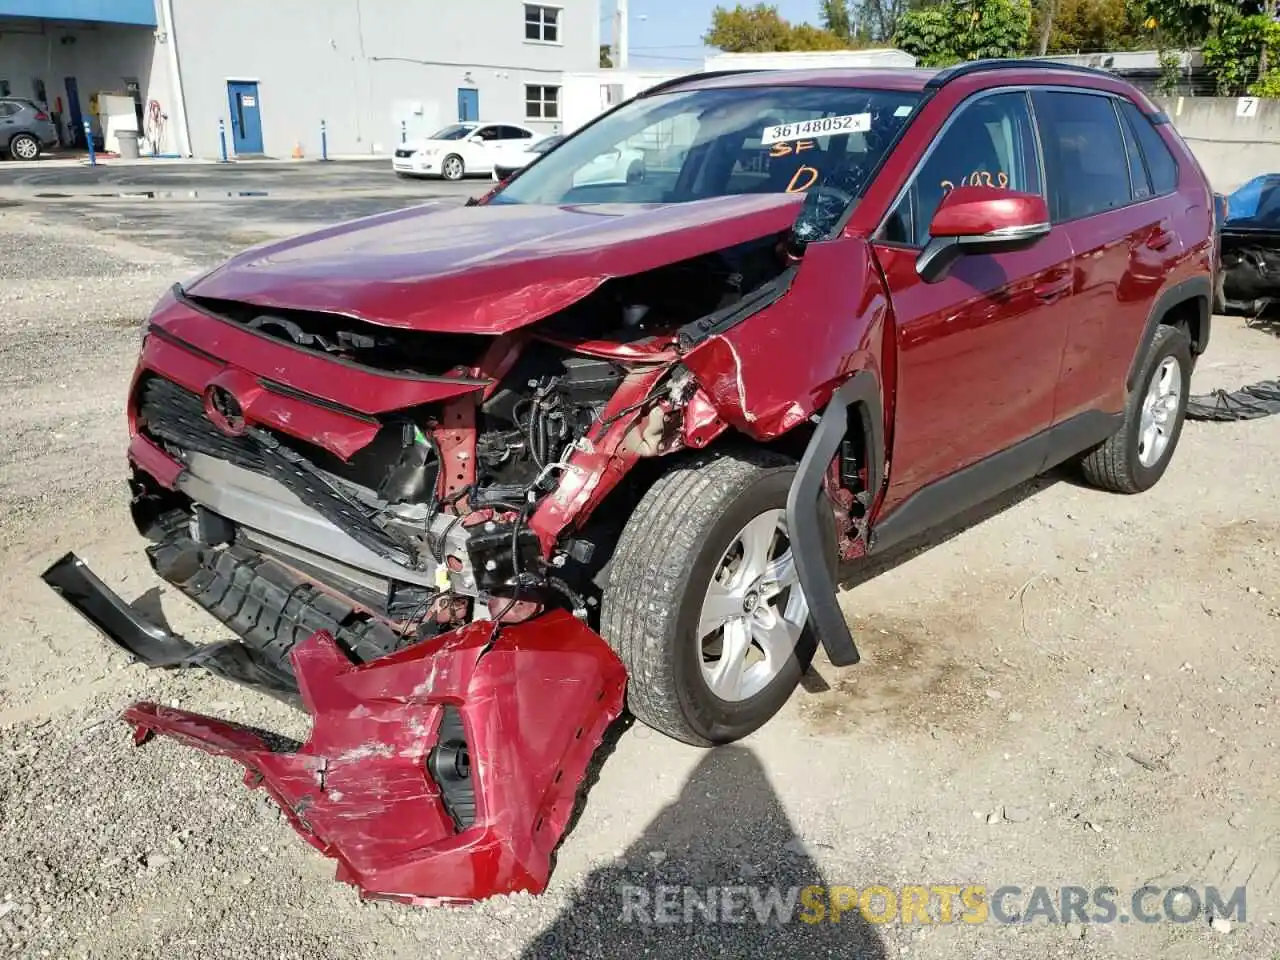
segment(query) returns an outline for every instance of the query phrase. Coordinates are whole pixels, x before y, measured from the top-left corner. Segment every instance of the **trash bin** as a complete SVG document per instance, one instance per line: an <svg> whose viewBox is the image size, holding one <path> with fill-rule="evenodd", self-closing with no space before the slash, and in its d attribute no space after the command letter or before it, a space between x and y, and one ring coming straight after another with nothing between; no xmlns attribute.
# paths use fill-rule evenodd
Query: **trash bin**
<svg viewBox="0 0 1280 960"><path fill-rule="evenodd" d="M133 159L139 158L140 154L139 147L139 134L135 131L119 131L116 135L119 144L118 151L120 158Z"/></svg>

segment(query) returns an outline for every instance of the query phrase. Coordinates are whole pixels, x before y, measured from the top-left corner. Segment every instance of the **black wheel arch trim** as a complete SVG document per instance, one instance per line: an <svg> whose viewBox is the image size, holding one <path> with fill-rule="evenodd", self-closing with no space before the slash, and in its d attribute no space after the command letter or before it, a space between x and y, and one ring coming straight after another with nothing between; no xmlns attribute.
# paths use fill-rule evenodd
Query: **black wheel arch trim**
<svg viewBox="0 0 1280 960"><path fill-rule="evenodd" d="M1204 275L1187 279L1165 289L1157 299L1150 313L1130 365L1126 380L1126 388L1131 391L1134 387L1141 369L1142 361L1162 322L1175 307L1189 300L1197 300L1200 314L1198 333L1192 344L1193 354L1197 355L1204 352L1209 339L1214 291L1213 278Z"/></svg>
<svg viewBox="0 0 1280 960"><path fill-rule="evenodd" d="M850 410L855 408L861 419L866 446L867 487L873 497L879 492L884 476L884 420L878 379L871 371L858 371L838 389L824 411L804 453L789 491L786 506L787 526L799 582L808 604L810 621L832 663L838 667L859 663L860 656L836 596L836 583L826 560L828 553L815 506L822 495L823 479L846 434Z"/></svg>

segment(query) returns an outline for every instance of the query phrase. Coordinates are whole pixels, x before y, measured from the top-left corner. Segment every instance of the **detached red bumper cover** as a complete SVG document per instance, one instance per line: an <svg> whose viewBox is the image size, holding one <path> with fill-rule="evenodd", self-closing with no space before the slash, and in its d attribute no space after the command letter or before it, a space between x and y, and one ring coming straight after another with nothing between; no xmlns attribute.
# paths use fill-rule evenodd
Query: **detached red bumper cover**
<svg viewBox="0 0 1280 960"><path fill-rule="evenodd" d="M326 633L316 633L292 654L303 702L314 719L311 736L296 753L275 752L261 733L240 725L149 703L139 703L125 711L139 744L157 732L243 764L249 787L264 786L301 834L323 854L338 860L337 879L357 885L365 896L418 903L465 902L512 891L542 892L549 879L551 855L569 821L580 784L605 731L622 710L626 674L622 664L599 636L567 613L557 612L502 629L491 646L493 624L480 622L363 665L353 665Z"/></svg>

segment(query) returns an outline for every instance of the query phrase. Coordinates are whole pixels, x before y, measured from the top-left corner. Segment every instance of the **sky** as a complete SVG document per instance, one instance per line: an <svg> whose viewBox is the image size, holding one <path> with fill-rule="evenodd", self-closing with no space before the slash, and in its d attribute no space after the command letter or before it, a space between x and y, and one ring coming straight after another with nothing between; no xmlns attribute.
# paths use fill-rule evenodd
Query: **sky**
<svg viewBox="0 0 1280 960"><path fill-rule="evenodd" d="M717 5L716 0L630 0L630 67L634 69L667 66L692 70L700 68L708 51L702 44L700 39L710 26L712 9ZM818 23L819 0L768 0L777 6L781 15L792 22ZM613 0L601 0L601 43L611 43L614 6ZM720 5L731 7L739 0L720 0Z"/></svg>

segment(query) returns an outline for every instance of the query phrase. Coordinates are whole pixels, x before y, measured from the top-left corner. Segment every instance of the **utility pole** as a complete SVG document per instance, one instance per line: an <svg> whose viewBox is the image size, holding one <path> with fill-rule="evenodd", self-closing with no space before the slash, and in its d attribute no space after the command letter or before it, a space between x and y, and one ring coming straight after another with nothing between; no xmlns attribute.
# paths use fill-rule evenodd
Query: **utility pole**
<svg viewBox="0 0 1280 960"><path fill-rule="evenodd" d="M628 50L629 44L628 33L629 27L628 0L616 0L613 30L613 42L612 57L615 69L626 69L628 65Z"/></svg>

